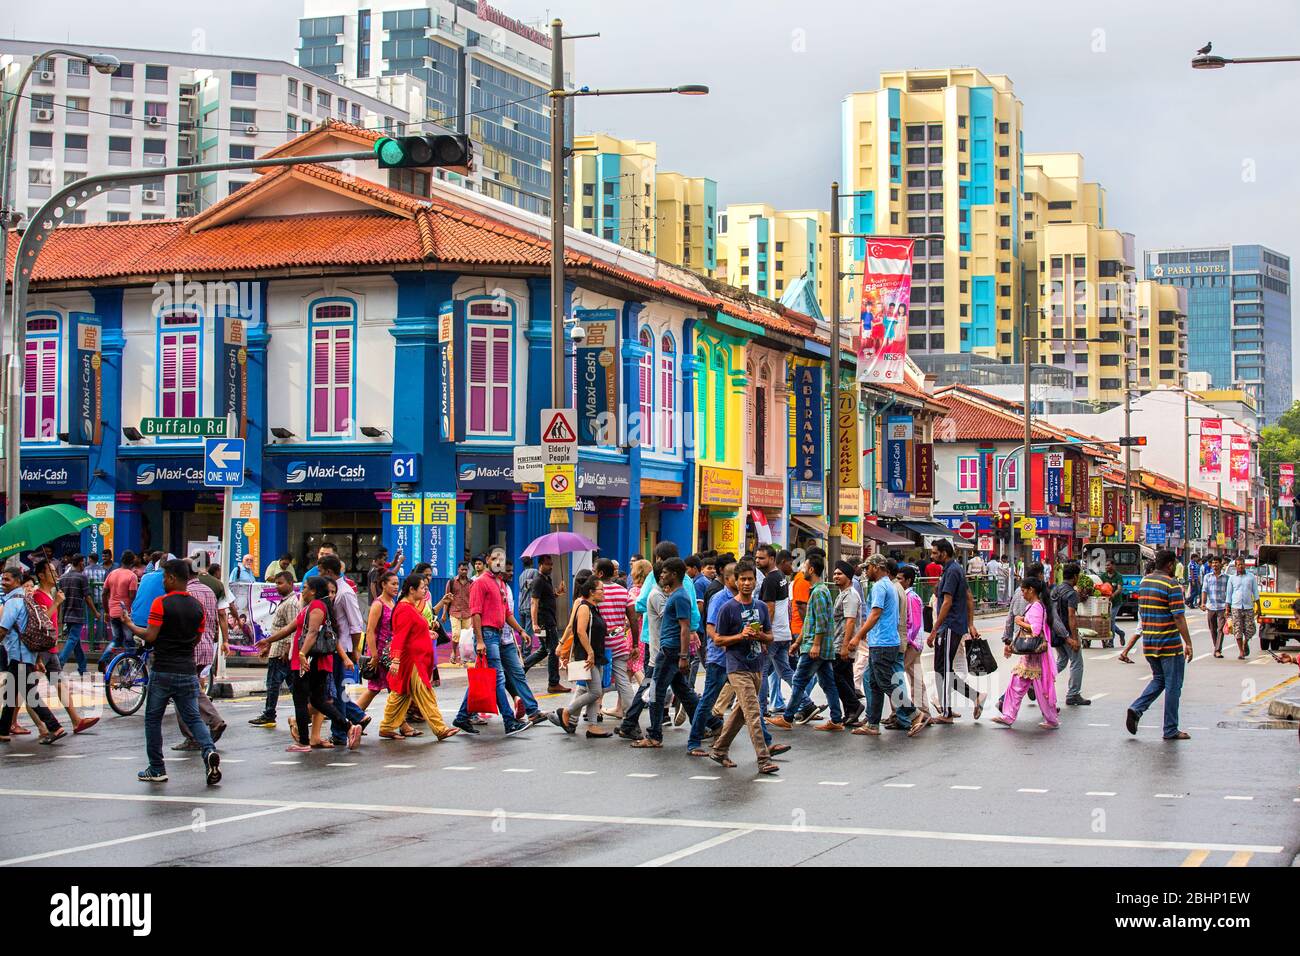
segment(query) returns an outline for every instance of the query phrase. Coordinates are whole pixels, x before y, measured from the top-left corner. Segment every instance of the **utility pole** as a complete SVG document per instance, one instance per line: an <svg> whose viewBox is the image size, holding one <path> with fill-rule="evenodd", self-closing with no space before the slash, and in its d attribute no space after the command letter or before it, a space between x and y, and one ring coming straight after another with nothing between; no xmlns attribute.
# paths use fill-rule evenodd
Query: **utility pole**
<svg viewBox="0 0 1300 956"><path fill-rule="evenodd" d="M1125 523L1132 521L1131 457L1131 393L1129 351L1129 335L1126 331L1122 336L1123 355L1122 359L1123 377L1124 427L1125 446L1124 453L1125 495Z"/></svg>
<svg viewBox="0 0 1300 956"><path fill-rule="evenodd" d="M841 358L840 339L841 306L839 281L841 269L839 250L840 218L838 181L831 183L830 230L830 257L834 279L831 291L830 344L830 449L834 464L830 470L830 479L827 497L828 537L828 566L833 568L840 559L841 551L840 516L840 482L839 459L840 450L839 387Z"/></svg>
<svg viewBox="0 0 1300 956"><path fill-rule="evenodd" d="M553 408L568 408L565 381L565 234L565 206L564 197L566 162L564 112L566 106L563 61L563 23L558 17L551 21L551 115L550 120L551 156L551 251L550 274L551 308L551 404ZM564 553L556 556L559 583L566 589L569 583L569 555ZM566 530L567 521L559 520L564 513L555 508L550 515L552 528L556 533ZM559 611L563 614L568 603L561 600Z"/></svg>
<svg viewBox="0 0 1300 956"><path fill-rule="evenodd" d="M1028 311L1024 316L1025 333L1022 338L1024 438L1020 478L1022 486L1023 500L1023 520L1032 518L1031 499L1031 453L1032 431L1031 388L1032 367L1031 358L1031 344L1032 338L1028 331ZM1026 544L1024 548L1024 566L1028 567L1032 554L1032 544ZM1014 562L1014 545L1018 530L1013 519L1011 532L1012 546L1012 559Z"/></svg>
<svg viewBox="0 0 1300 956"><path fill-rule="evenodd" d="M1183 561L1185 568L1190 564L1190 534L1191 530L1190 517L1190 420L1190 397L1188 391L1184 387L1184 483L1185 489L1183 519Z"/></svg>

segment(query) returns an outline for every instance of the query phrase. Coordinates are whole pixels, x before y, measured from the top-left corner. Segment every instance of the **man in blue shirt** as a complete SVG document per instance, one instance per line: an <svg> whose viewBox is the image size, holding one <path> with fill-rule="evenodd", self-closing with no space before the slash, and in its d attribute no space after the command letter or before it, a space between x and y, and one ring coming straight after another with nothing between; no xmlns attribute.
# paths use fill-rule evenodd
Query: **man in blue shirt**
<svg viewBox="0 0 1300 956"><path fill-rule="evenodd" d="M894 693L896 680L905 673L898 666L900 652L899 635L899 607L898 590L890 582L887 558L876 553L867 560L868 575L872 584L869 609L864 625L867 630L869 661L865 691L868 695L866 723L853 733L868 736L880 736L880 723L886 696ZM907 729L909 736L913 736L928 725L928 720L918 712L905 693L894 709L899 726Z"/></svg>
<svg viewBox="0 0 1300 956"><path fill-rule="evenodd" d="M1228 610L1231 617L1233 633L1239 648L1239 659L1245 660L1250 652L1249 641L1255 634L1255 605L1260 595L1258 580L1256 575L1247 571L1244 558L1240 555L1235 559L1234 566L1235 572L1227 575L1226 599Z"/></svg>
<svg viewBox="0 0 1300 956"><path fill-rule="evenodd" d="M690 734L687 744L689 756L709 756L708 752L702 745L706 729L711 723L715 732L721 725L721 720L712 717L712 711L722 687L727 683L726 648L714 642L718 615L722 607L736 595L736 564L728 563L722 569L721 576L725 587L715 594L709 603L705 617L708 640L705 645L705 685L691 723Z"/></svg>
<svg viewBox="0 0 1300 956"><path fill-rule="evenodd" d="M0 715L0 742L10 742L8 734L20 701L28 705L35 717L45 728L45 733L38 739L41 744L50 745L67 734L54 715L41 701L38 688L39 677L46 671L38 656L21 641L21 635L29 620L20 571L8 568L0 576L0 586L4 593L3 610L0 614L0 635L6 654L7 661L5 669L9 677L10 688L3 694L4 705Z"/></svg>
<svg viewBox="0 0 1300 956"><path fill-rule="evenodd" d="M661 748L666 696L670 689L683 705L689 717L693 720L698 702L697 696L687 680L692 613L695 602L683 583L686 577L685 563L679 558L672 558L662 563L659 585L668 596L662 616L658 654L654 661L648 705L652 714L648 736L633 743L636 748Z"/></svg>
<svg viewBox="0 0 1300 956"><path fill-rule="evenodd" d="M728 716L716 741L708 756L723 767L734 768L736 764L729 759L728 751L743 722L748 728L761 774L774 774L780 769L771 759L759 699L761 676L768 647L772 642L771 620L766 605L754 598L757 571L750 561L742 561L734 569L737 594L721 607L717 616L712 643L724 649L727 678L736 695L736 706Z"/></svg>
<svg viewBox="0 0 1300 956"><path fill-rule="evenodd" d="M1227 577L1222 571L1220 558L1216 555L1209 558L1208 564L1202 574L1202 586L1200 596L1200 605L1207 613L1207 625L1210 631L1214 657L1222 659L1222 644L1227 615Z"/></svg>

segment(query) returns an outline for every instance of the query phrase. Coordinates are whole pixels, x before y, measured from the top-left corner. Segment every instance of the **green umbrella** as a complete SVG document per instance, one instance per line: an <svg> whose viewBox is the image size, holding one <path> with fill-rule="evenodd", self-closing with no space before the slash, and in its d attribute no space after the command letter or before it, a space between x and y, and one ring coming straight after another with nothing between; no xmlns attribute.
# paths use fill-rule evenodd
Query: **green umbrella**
<svg viewBox="0 0 1300 956"><path fill-rule="evenodd" d="M0 561L43 545L65 535L79 533L96 520L85 511L72 505L56 504L27 511L0 527Z"/></svg>

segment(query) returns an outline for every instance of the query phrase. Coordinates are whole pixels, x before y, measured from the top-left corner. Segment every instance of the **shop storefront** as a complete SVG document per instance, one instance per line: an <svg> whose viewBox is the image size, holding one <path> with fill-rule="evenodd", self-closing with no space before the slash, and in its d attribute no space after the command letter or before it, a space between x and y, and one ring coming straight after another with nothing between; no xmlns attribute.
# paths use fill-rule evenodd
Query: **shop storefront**
<svg viewBox="0 0 1300 956"><path fill-rule="evenodd" d="M699 465L697 488L698 519L695 551L714 550L720 553L730 552L739 556L743 551L744 518L741 513L744 503L744 475L740 470Z"/></svg>
<svg viewBox="0 0 1300 956"><path fill-rule="evenodd" d="M461 531L460 537L466 559L486 553L495 547L505 548L509 556L515 554L513 536L520 533L511 527L520 523L519 509L526 511L528 496L514 480L512 455L466 453L456 455L458 514Z"/></svg>
<svg viewBox="0 0 1300 956"><path fill-rule="evenodd" d="M746 520L745 551L753 553L759 544L781 544L786 540L785 493L784 483L777 479L749 477L746 488Z"/></svg>
<svg viewBox="0 0 1300 956"><path fill-rule="evenodd" d="M667 477L647 477L648 465L643 460L641 487L641 507L637 550L648 558L652 555L656 545L663 539L676 540L668 530L688 510L684 498L685 493L682 481ZM684 467L679 465L673 469L673 473L680 474Z"/></svg>
<svg viewBox="0 0 1300 956"><path fill-rule="evenodd" d="M191 543L221 538L222 496L219 490L204 487L202 455L199 451L167 454L168 448L139 448L143 455L127 455L136 448L119 449L117 484L129 494L117 494L114 543L118 554L127 549L146 552L158 550L184 556Z"/></svg>
<svg viewBox="0 0 1300 956"><path fill-rule="evenodd" d="M629 505L632 492L630 467L627 463L581 459L577 469L577 491L581 511L575 513L574 530L585 535L598 544L600 554L618 561L626 569L629 556L638 546L632 537ZM582 527L577 526L581 518Z"/></svg>
<svg viewBox="0 0 1300 956"><path fill-rule="evenodd" d="M22 491L22 506L24 511L48 505L62 503L85 507L88 482L88 466L86 457L35 457L28 448L22 451L21 485ZM90 537L87 533L65 537L50 543L57 555L68 549L81 550Z"/></svg>
<svg viewBox="0 0 1300 956"><path fill-rule="evenodd" d="M390 486L390 455L386 452L303 453L301 449L293 449L284 454L274 454L268 447L265 462L265 492L261 497L261 554L269 555L287 552L293 554L299 570L314 565L319 545L327 541L335 545L351 577L366 570L382 541L387 505L386 495Z"/></svg>

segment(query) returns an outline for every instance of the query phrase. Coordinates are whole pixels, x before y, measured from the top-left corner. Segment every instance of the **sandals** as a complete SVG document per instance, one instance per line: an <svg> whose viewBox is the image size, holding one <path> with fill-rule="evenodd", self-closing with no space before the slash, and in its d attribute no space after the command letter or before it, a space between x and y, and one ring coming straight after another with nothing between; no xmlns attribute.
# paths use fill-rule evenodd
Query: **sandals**
<svg viewBox="0 0 1300 956"><path fill-rule="evenodd" d="M662 749L663 743L652 738L646 737L635 741L630 745L634 748L641 749Z"/></svg>
<svg viewBox="0 0 1300 956"><path fill-rule="evenodd" d="M982 714L984 705L987 695L981 695L975 704L973 715L973 720L979 720Z"/></svg>
<svg viewBox="0 0 1300 956"><path fill-rule="evenodd" d="M735 762L731 760L726 755L712 751L710 751L707 756L721 766L728 769L734 768L737 766ZM776 765L767 765L771 767Z"/></svg>
<svg viewBox="0 0 1300 956"><path fill-rule="evenodd" d="M869 725L862 725L853 729L851 733L854 735L867 736L881 736L881 731L877 728L872 727Z"/></svg>
<svg viewBox="0 0 1300 956"><path fill-rule="evenodd" d="M308 744L313 749L333 749L336 745L331 741L319 741Z"/></svg>
<svg viewBox="0 0 1300 956"><path fill-rule="evenodd" d="M406 735L400 732L392 733L380 731L379 736L380 739L391 740L398 740L405 739Z"/></svg>
<svg viewBox="0 0 1300 956"><path fill-rule="evenodd" d="M695 748L688 751L688 756L695 757L706 757L710 756L710 752L708 750L701 748Z"/></svg>
<svg viewBox="0 0 1300 956"><path fill-rule="evenodd" d="M758 767L758 774L768 775L778 773L780 768L776 763L768 763Z"/></svg>
<svg viewBox="0 0 1300 956"><path fill-rule="evenodd" d="M411 730L402 732L404 737L411 738L420 737L424 735L423 731L413 727Z"/></svg>
<svg viewBox="0 0 1300 956"><path fill-rule="evenodd" d="M604 739L611 738L615 735L611 732L599 732L588 729L585 733L585 737L588 739Z"/></svg>
<svg viewBox="0 0 1300 956"><path fill-rule="evenodd" d="M459 728L451 727L442 733L435 735L440 742L458 734L461 732Z"/></svg>

